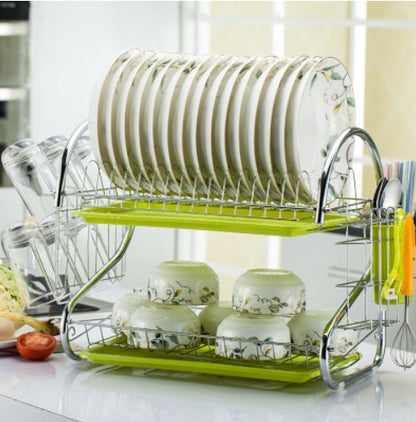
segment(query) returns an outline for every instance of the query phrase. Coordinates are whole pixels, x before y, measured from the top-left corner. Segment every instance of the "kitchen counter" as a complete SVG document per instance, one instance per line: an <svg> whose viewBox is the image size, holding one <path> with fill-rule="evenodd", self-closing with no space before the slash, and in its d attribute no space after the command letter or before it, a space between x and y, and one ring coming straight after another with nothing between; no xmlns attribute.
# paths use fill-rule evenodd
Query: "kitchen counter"
<svg viewBox="0 0 416 422"><path fill-rule="evenodd" d="M251 382L249 388L246 381L242 380L182 373L175 376L165 371L151 371L142 369L96 366L85 361L75 362L60 353L55 353L48 360L40 362L26 361L17 356L0 357L0 411L3 420L10 422L23 420L21 415L31 415L32 420L53 421L75 420L80 421L164 421L245 421L320 421L414 421L416 413L416 368L404 372L393 365L387 352L382 368L364 380L341 391L331 391L320 381L297 385L287 385L269 382Z"/></svg>

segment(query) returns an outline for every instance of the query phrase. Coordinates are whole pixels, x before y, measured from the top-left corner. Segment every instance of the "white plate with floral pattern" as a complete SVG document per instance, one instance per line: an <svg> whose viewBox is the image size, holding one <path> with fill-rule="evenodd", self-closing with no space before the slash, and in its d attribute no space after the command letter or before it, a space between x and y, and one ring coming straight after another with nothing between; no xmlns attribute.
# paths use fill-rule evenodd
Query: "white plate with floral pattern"
<svg viewBox="0 0 416 422"><path fill-rule="evenodd" d="M140 173L140 183L144 188L150 192L154 192L155 185L151 177L151 171L150 167L143 156L142 151L141 127L143 123L141 117L142 110L144 106L144 91L160 60L164 60L166 53L159 52L152 55L137 71L131 84L131 88L128 95L126 109L126 131L127 149L131 151L129 155L130 159L130 165L134 173Z"/></svg>
<svg viewBox="0 0 416 422"><path fill-rule="evenodd" d="M238 182L236 177L230 173L229 164L227 157L227 113L231 97L235 82L241 70L250 60L248 57L241 57L227 69L227 73L223 77L218 92L218 96L214 106L212 122L212 153L217 179L221 181L222 185L227 196L233 199L237 199Z"/></svg>
<svg viewBox="0 0 416 422"><path fill-rule="evenodd" d="M200 105L202 93L210 74L217 69L221 67L225 56L213 56L213 60L205 67L203 72L198 72L192 82L190 89L190 94L187 98L184 115L183 149L187 172L190 179L194 181L195 188L198 193L209 194L209 189L206 181L202 176L199 165L197 150L198 135L197 132L197 121Z"/></svg>
<svg viewBox="0 0 416 422"><path fill-rule="evenodd" d="M241 159L242 165L248 175L249 180L252 180L255 185L254 190L255 197L261 200L265 200L267 193L267 184L263 184L264 178L259 177L259 172L263 170L257 168L256 155L256 144L265 140L256 138L256 123L257 111L259 104L260 95L265 82L271 70L276 69L276 63L282 63L276 56L269 56L263 58L255 67L248 81L247 88L242 98L241 113L239 124L239 132Z"/></svg>
<svg viewBox="0 0 416 422"><path fill-rule="evenodd" d="M140 111L139 119L141 123L139 132L140 134L140 143L141 151L144 162L148 169L148 174L152 181L160 192L164 193L168 191L169 187L169 182L166 171L169 166L168 163L158 161L162 154L163 146L155 136L153 120L160 113L159 106L156 102L156 98L163 81L170 66L178 60L178 54L165 54L165 56L157 62L150 79L147 84L143 92L143 106Z"/></svg>
<svg viewBox="0 0 416 422"><path fill-rule="evenodd" d="M167 68L156 94L153 118L153 127L155 152L160 174L170 190L178 194L182 193L182 188L180 185L180 180L177 180L173 169L173 165L170 157L169 140L169 129L170 109L175 107L173 100L173 95L179 79L186 69L189 69L189 64L194 62L194 56L186 55L179 55Z"/></svg>
<svg viewBox="0 0 416 422"><path fill-rule="evenodd" d="M318 61L311 72L298 84L297 91L293 96L288 112L286 123L286 163L293 171L293 178L299 178L299 199L305 203L314 203L317 199L321 174L325 160L333 144L339 135L347 128L355 125L355 101L350 78L347 71L341 62L334 58L326 58ZM329 203L340 194L346 182L351 158L353 140L352 139L341 148L335 162L331 174L327 199ZM298 176L304 173L306 178ZM292 184L296 181L292 179Z"/></svg>
<svg viewBox="0 0 416 422"><path fill-rule="evenodd" d="M234 185L240 187L240 192L243 199L251 199L253 192L252 182L249 180L248 175L243 166L241 158L240 141L240 134L239 130L241 115L242 99L251 76L255 70L257 65L261 60L261 58L254 58L240 68L234 83L231 95L227 114L226 135L226 146L228 167L233 178Z"/></svg>
<svg viewBox="0 0 416 422"><path fill-rule="evenodd" d="M141 55L133 56L126 64L120 76L116 91L115 98L113 99L112 126L113 147L115 151L122 163L123 168L126 172L126 181L133 189L138 191L143 189L140 179L140 172L138 163L132 147L132 143L129 132L127 131L126 116L128 113L128 99L134 78L139 70L149 64L149 58L154 54L150 51L146 51Z"/></svg>
<svg viewBox="0 0 416 422"><path fill-rule="evenodd" d="M273 66L270 70L263 84L259 99L256 113L255 136L256 140L255 147L255 156L258 175L264 187L269 185L269 197L276 201L281 201L281 186L277 184L274 177L272 177L273 169L270 151L272 139L271 129L272 123L274 101L280 86L281 81L283 76L286 72L292 61L292 59L285 58Z"/></svg>
<svg viewBox="0 0 416 422"><path fill-rule="evenodd" d="M136 54L140 54L141 50L132 48L125 51L118 55L111 65L100 76L94 88L89 109L89 131L91 142L91 148L97 160L102 166L104 170L109 177L118 186L123 187L124 182L122 177L114 171L111 153L108 149L107 139L110 135L104 126L105 120L105 116L108 111L108 92L110 84L118 75L119 69L129 58Z"/></svg>
<svg viewBox="0 0 416 422"><path fill-rule="evenodd" d="M125 171L122 167L121 163L121 159L118 154L118 146L116 140L113 139L113 130L112 126L113 116L113 110L115 114L115 107L113 107L116 91L120 76L126 65L132 57L139 55L142 56L144 52L143 50L138 50L120 64L110 79L106 90L106 94L104 98L102 119L100 123L103 131L105 149L108 155L108 158L111 165L113 178L114 183L121 189L129 189L129 187L126 183L126 176Z"/></svg>
<svg viewBox="0 0 416 422"><path fill-rule="evenodd" d="M144 60L149 53L145 51L141 50L128 58L118 69L108 87L107 94L108 101L104 118L103 125L105 133L105 138L113 169L115 176L123 181L120 187L127 188L131 186L128 181L127 163L124 162L124 156L122 152L122 144L119 138L116 126L117 114L117 110L120 96L121 84L125 76L125 71L129 72L131 62L136 58L139 60Z"/></svg>
<svg viewBox="0 0 416 422"><path fill-rule="evenodd" d="M272 169L272 175L277 186L279 186L281 191L281 195L285 201L296 202L296 194L293 190L289 182L288 175L288 170L285 157L285 121L287 109L293 86L296 80L299 71L310 59L305 56L301 56L294 59L286 69L280 81L274 102L272 114L271 133L271 140L269 153L271 157Z"/></svg>
<svg viewBox="0 0 416 422"><path fill-rule="evenodd" d="M177 182L187 194L193 195L194 189L194 180L191 179L192 175L188 175L187 167L188 163L185 161L184 148L184 127L187 116L185 116L185 109L188 97L190 95L190 89L195 78L199 78L201 74L213 63L219 59L214 59L210 56L196 56L188 64L186 68L182 71L176 84L172 95L171 106L169 112L169 122L168 143L170 160L175 178Z"/></svg>
<svg viewBox="0 0 416 422"><path fill-rule="evenodd" d="M198 117L197 129L200 142L197 143L197 151L198 159L202 176L210 185L213 192L217 196L221 197L223 193L223 185L221 176L217 178L216 165L212 151L212 140L213 120L214 108L220 94L219 89L222 81L227 75L228 70L233 67L234 63L239 60L237 57L227 56L222 63L222 65L212 72L206 83L201 97L200 110Z"/></svg>

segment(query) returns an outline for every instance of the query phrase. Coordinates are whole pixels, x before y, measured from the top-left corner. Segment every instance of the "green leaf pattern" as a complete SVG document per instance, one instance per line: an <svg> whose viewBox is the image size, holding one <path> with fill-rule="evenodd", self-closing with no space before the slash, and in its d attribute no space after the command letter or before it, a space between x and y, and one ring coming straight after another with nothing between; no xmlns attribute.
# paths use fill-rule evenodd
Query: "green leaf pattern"
<svg viewBox="0 0 416 422"><path fill-rule="evenodd" d="M234 309L241 312L255 314L292 315L304 311L306 306L305 294L305 290L303 289L296 294L288 294L284 299L276 296L272 298L260 296L261 295L253 294L252 296L240 294L237 294L233 297Z"/></svg>
<svg viewBox="0 0 416 422"><path fill-rule="evenodd" d="M218 292L212 290L207 286L202 286L202 288L194 289L191 288L177 279L171 283L166 283L149 287L148 292L149 300L152 302L170 304L180 304L184 305L203 304L205 305L217 303L218 299Z"/></svg>

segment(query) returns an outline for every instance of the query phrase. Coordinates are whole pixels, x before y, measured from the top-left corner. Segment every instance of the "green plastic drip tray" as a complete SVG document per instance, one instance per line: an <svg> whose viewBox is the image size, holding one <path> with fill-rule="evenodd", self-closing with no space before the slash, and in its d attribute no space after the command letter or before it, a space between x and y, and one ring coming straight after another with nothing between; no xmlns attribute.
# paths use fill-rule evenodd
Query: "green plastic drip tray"
<svg viewBox="0 0 416 422"><path fill-rule="evenodd" d="M79 356L96 364L144 368L216 375L295 383L303 383L316 378L321 375L317 357L309 357L306 363L306 357L299 355L273 362L266 362L235 360L217 357L211 357L206 360L202 357L189 354L169 353L156 350L134 349L100 345L81 352ZM335 362L334 369L342 369L350 366L360 359L361 354L356 353Z"/></svg>
<svg viewBox="0 0 416 422"><path fill-rule="evenodd" d="M271 208L239 207L224 205L198 205L186 203L135 201L127 201L122 204L116 203L106 207L95 207L87 208L73 212L73 215L82 217L88 223L162 227L219 231L259 234L264 235L295 236L321 231L333 230L342 227L359 219L359 215L355 213L343 214L329 212L325 214L325 222L321 225L315 224L315 211Z"/></svg>

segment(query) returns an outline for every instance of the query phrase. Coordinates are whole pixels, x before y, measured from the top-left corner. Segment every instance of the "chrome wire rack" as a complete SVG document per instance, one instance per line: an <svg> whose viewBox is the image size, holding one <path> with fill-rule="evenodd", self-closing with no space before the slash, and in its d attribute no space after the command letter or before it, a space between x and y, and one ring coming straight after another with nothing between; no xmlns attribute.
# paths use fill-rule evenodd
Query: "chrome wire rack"
<svg viewBox="0 0 416 422"><path fill-rule="evenodd" d="M148 179L143 184L144 174L137 171L136 188L126 187L128 178L114 183L113 170L105 164L101 166L92 161L86 168L85 190L72 191L65 189L65 177L71 162L71 155L77 141L88 129L85 122L73 134L64 153L56 197L57 218L65 219L82 217L87 224L114 228L114 247L108 250L104 265L90 272L88 282L74 289L62 315L61 333L64 352L72 359L85 358L97 363L188 371L273 380L300 382L321 377L330 388L338 389L366 375L381 364L384 355L386 327L397 320L397 302L381 300L380 288L385 279L392 247L394 216L385 210L374 210L370 199L357 198L353 169L346 174L344 189L336 198L329 199L331 174L339 149L352 137L362 140L372 156L376 183L382 176L382 165L376 146L367 132L358 128L351 128L341 135L327 155L315 201L306 204L296 198L288 199L284 193L288 178L284 177L278 193L268 184L264 198L256 190L258 175L251 175L253 186L251 192L238 190L232 195L225 189L220 192L211 189L212 179L205 179L208 189L201 193L196 181L193 191L171 191L168 177L163 184ZM345 299L326 326L319 346L312 344L297 345L290 343L278 344L286 349L286 357L276 360L273 355L263 358L262 349L272 350L277 344L257 341L251 345L256 351L250 360L218 356L215 351L222 343L226 349L231 339L204 335L193 335L193 347L168 349L163 346L141 349L130 340L139 332L154 339L155 330L140 330L134 327L120 327L112 325L110 317L87 319L73 318L72 313L77 302L112 272L123 258L134 232L134 227L139 225L293 236L329 230L339 230L346 234L340 246L344 248L348 260L350 248L361 248L368 259L359 278L355 279L347 269L344 282L337 285L345 291ZM354 339L339 356L333 356L332 341L336 330L355 333ZM361 355L360 344L370 342L374 345L373 356ZM237 342L236 349L243 348L250 339L232 339ZM158 336L176 336L185 334L165 331ZM300 175L303 184L308 175ZM77 351L74 345L81 346L82 352Z"/></svg>

